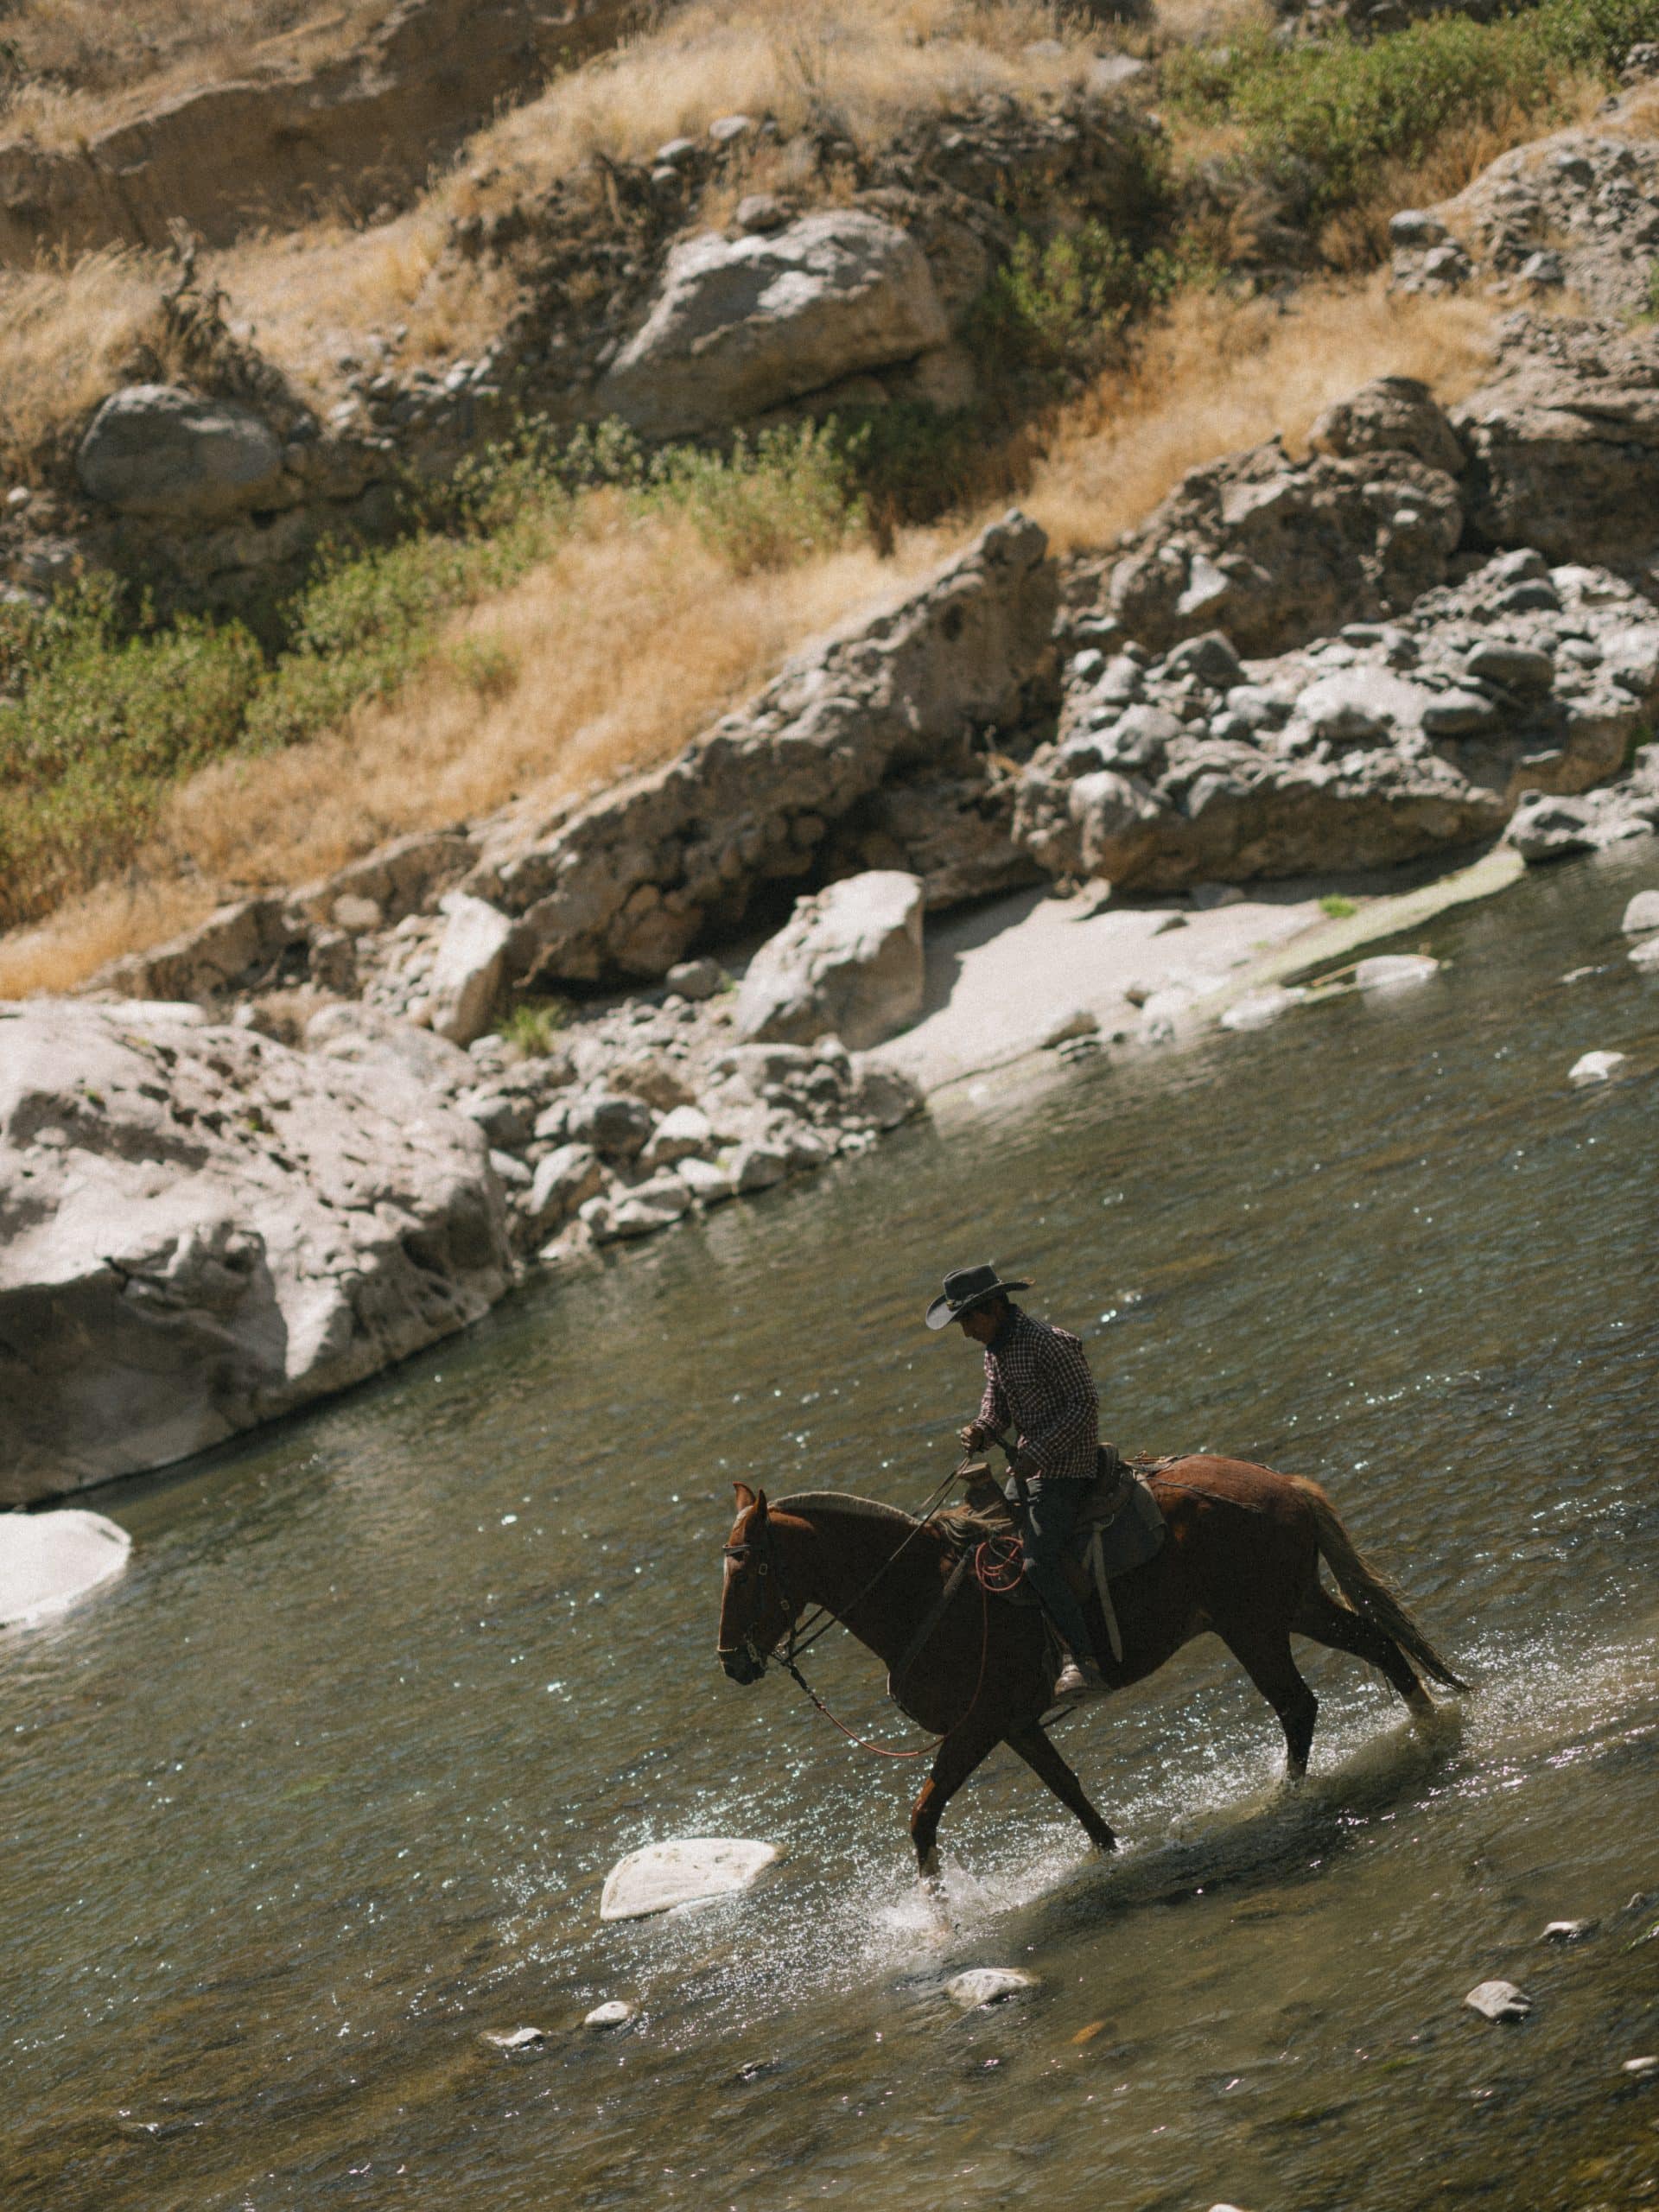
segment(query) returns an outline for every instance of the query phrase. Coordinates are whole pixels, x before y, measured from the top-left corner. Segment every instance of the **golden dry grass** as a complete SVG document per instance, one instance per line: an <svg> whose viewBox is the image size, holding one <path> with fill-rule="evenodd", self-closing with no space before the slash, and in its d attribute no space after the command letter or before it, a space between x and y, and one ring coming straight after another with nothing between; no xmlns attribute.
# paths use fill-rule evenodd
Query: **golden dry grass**
<svg viewBox="0 0 1659 2212"><path fill-rule="evenodd" d="M103 398L118 379L121 362L141 336L153 343L159 334L159 299L165 264L162 257L133 249L111 247L85 257L66 270L0 271L0 451L16 467L65 423L73 422Z"/></svg>
<svg viewBox="0 0 1659 2212"><path fill-rule="evenodd" d="M1135 367L1120 378L1104 379L1064 421L1024 504L1045 526L1058 552L1099 548L1142 519L1188 470L1281 433L1295 449L1323 408L1375 376L1398 374L1421 378L1448 404L1478 385L1490 359L1494 309L1478 296L1412 297L1390 295L1378 276L1361 285L1309 285L1284 307L1262 300L1241 302L1210 294L1185 296L1147 338Z"/></svg>
<svg viewBox="0 0 1659 2212"><path fill-rule="evenodd" d="M708 723L766 680L789 652L867 603L899 588L938 556L939 539L915 532L884 563L866 546L838 551L791 569L737 577L682 519L629 520L617 504L595 499L588 526L523 582L456 623L448 652L391 702L359 710L333 736L279 753L217 765L184 784L168 805L159 837L130 880L74 901L45 925L0 940L0 998L71 988L116 954L152 944L200 918L217 899L321 874L392 836L476 816L525 793L549 803L669 758Z"/></svg>

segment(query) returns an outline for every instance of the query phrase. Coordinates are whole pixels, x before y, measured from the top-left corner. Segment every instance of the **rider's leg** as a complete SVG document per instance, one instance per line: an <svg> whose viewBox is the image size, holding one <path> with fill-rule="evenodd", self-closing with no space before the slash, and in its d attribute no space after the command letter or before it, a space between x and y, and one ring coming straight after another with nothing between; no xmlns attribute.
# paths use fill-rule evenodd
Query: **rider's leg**
<svg viewBox="0 0 1659 2212"><path fill-rule="evenodd" d="M1061 1562L1085 1500L1089 1485L1084 1482L1065 1480L1032 1484L1023 1535L1026 1574L1072 1656L1082 1664L1095 1663L1096 1652L1082 1606L1064 1574Z"/></svg>

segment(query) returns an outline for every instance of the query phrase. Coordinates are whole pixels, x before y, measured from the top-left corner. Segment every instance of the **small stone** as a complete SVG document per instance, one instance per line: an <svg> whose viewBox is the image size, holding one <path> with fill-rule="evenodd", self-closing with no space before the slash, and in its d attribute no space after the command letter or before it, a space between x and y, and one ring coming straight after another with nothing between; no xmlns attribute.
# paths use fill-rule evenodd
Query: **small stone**
<svg viewBox="0 0 1659 2212"><path fill-rule="evenodd" d="M1511 2022L1524 2019L1533 2008L1533 1999L1515 1985L1504 1980L1491 1980L1478 1985L1466 1994L1463 2004L1491 2022Z"/></svg>
<svg viewBox="0 0 1659 2212"><path fill-rule="evenodd" d="M346 893L332 902L331 917L335 927L352 935L377 931L384 926L385 916L381 905L372 899Z"/></svg>
<svg viewBox="0 0 1659 2212"><path fill-rule="evenodd" d="M1241 999L1220 1015L1220 1027L1231 1031L1246 1032L1267 1027L1299 1003L1306 995L1304 991L1271 984Z"/></svg>
<svg viewBox="0 0 1659 2212"><path fill-rule="evenodd" d="M736 1185L731 1172L716 1162L694 1156L689 1156L676 1161L675 1173L686 1186L695 1204L708 1206L724 1202L736 1195Z"/></svg>
<svg viewBox="0 0 1659 2212"><path fill-rule="evenodd" d="M1172 911L1160 920L1153 933L1155 937L1189 926L1188 918L1184 912Z"/></svg>
<svg viewBox="0 0 1659 2212"><path fill-rule="evenodd" d="M582 2024L584 2029L597 2031L610 2031L627 2024L636 2017L637 2008L623 1999L607 2000L594 2007L585 2015Z"/></svg>
<svg viewBox="0 0 1659 2212"><path fill-rule="evenodd" d="M1097 1036L1101 1025L1097 1015L1090 1008L1077 1008L1058 1021L1044 1036L1042 1046L1044 1050L1053 1050L1074 1040Z"/></svg>
<svg viewBox="0 0 1659 2212"><path fill-rule="evenodd" d="M1445 224L1427 211L1413 209L1400 212L1391 218L1389 224L1390 242L1395 248L1421 249L1443 243L1448 235Z"/></svg>
<svg viewBox="0 0 1659 2212"><path fill-rule="evenodd" d="M1633 946L1627 956L1630 963L1641 969L1659 969L1659 933Z"/></svg>
<svg viewBox="0 0 1659 2212"><path fill-rule="evenodd" d="M755 127L753 118L746 114L735 113L715 119L709 127L708 136L715 143L722 146L730 144L752 133Z"/></svg>
<svg viewBox="0 0 1659 2212"><path fill-rule="evenodd" d="M714 1147L714 1135L708 1116L695 1105L680 1105L667 1112L652 1134L641 1156L645 1165L652 1167L670 1166L693 1156L706 1157Z"/></svg>
<svg viewBox="0 0 1659 2212"><path fill-rule="evenodd" d="M1643 2055L1623 2062L1621 2069L1624 2074L1639 2078L1659 2075L1659 2055Z"/></svg>
<svg viewBox="0 0 1659 2212"><path fill-rule="evenodd" d="M1565 268L1560 255L1551 251L1541 250L1531 254L1522 264L1518 273L1522 281L1539 289L1560 288L1565 282Z"/></svg>
<svg viewBox="0 0 1659 2212"><path fill-rule="evenodd" d="M1398 954L1374 956L1358 962L1354 972L1355 985L1363 991L1385 991L1411 987L1427 982L1439 971L1440 962L1427 955Z"/></svg>
<svg viewBox="0 0 1659 2212"><path fill-rule="evenodd" d="M1625 907L1621 922L1621 931L1626 935L1638 935L1651 931L1659 931L1659 889L1647 889L1634 894Z"/></svg>
<svg viewBox="0 0 1659 2212"><path fill-rule="evenodd" d="M747 194L738 201L734 218L736 228L748 234L765 234L783 228L790 219L791 211L787 204L775 194L758 192Z"/></svg>
<svg viewBox="0 0 1659 2212"><path fill-rule="evenodd" d="M524 2025L512 2031L484 2031L480 2040L494 2048L507 2051L514 2051L539 2045L545 2041L544 2031L535 2025Z"/></svg>
<svg viewBox="0 0 1659 2212"><path fill-rule="evenodd" d="M1039 1986L1039 1977L1025 1970L994 1967L976 1967L959 1973L944 1984L944 1994L966 2011L1020 1997Z"/></svg>
<svg viewBox="0 0 1659 2212"><path fill-rule="evenodd" d="M713 1837L677 1840L645 1847L620 1859L607 1876L601 1898L600 1916L602 1922L645 1916L747 1888L782 1855L776 1845L749 1840Z"/></svg>
<svg viewBox="0 0 1659 2212"><path fill-rule="evenodd" d="M671 140L658 149L653 157L656 165L675 170L695 156L697 150L696 142L687 137L680 137Z"/></svg>
<svg viewBox="0 0 1659 2212"><path fill-rule="evenodd" d="M1594 1919L1563 1919L1549 1922L1542 1929L1540 1940L1551 1942L1572 1942L1580 1941L1594 1932L1598 1923Z"/></svg>
<svg viewBox="0 0 1659 2212"><path fill-rule="evenodd" d="M668 970L665 981L668 989L690 1001L702 1001L711 998L725 988L728 981L725 972L718 962L711 958L701 957L677 964Z"/></svg>
<svg viewBox="0 0 1659 2212"><path fill-rule="evenodd" d="M737 1190L746 1195L773 1186L788 1174L788 1159L779 1149L771 1144L758 1142L740 1146L734 1158L731 1171Z"/></svg>
<svg viewBox="0 0 1659 2212"><path fill-rule="evenodd" d="M1579 1086L1604 1083L1626 1061L1627 1055L1618 1051L1592 1051L1584 1054L1573 1065L1568 1073L1568 1082Z"/></svg>

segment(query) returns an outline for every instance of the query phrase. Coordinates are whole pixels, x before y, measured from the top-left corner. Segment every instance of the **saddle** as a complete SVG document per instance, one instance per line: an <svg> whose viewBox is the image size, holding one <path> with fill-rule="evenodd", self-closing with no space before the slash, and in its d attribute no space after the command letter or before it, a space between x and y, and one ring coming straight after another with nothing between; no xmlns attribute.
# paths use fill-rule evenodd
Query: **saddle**
<svg viewBox="0 0 1659 2212"><path fill-rule="evenodd" d="M1122 1660L1122 1637L1109 1584L1154 1557L1166 1540L1166 1522L1144 1476L1110 1444L1103 1444L1097 1451L1097 1470L1070 1542L1063 1568L1078 1599L1098 1597L1115 1661ZM989 1536L1018 1535L1018 1516L986 1463L979 1462L963 1468L963 1504L955 1511ZM1004 1595L1006 1602L1033 1607L1041 1602L1023 1580Z"/></svg>

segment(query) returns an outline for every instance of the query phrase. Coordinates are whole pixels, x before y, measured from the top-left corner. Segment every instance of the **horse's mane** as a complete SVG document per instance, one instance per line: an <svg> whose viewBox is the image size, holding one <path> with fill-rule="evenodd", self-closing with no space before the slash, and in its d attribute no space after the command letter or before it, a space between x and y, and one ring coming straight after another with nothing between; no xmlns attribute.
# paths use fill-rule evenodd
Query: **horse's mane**
<svg viewBox="0 0 1659 2212"><path fill-rule="evenodd" d="M914 1516L895 1506L851 1493L815 1491L790 1495L772 1501L772 1510L804 1513L817 1510L830 1510L847 1517L880 1521L908 1530L918 1525Z"/></svg>

